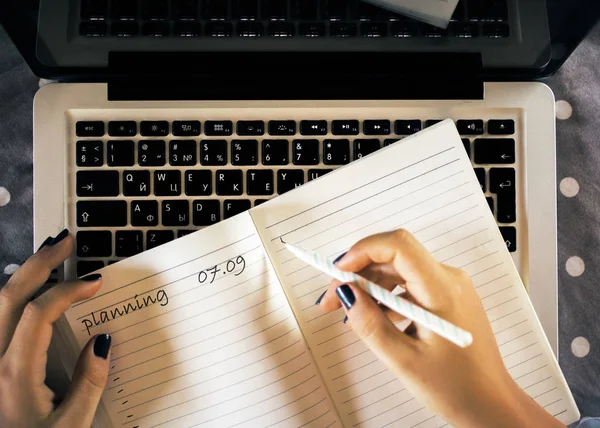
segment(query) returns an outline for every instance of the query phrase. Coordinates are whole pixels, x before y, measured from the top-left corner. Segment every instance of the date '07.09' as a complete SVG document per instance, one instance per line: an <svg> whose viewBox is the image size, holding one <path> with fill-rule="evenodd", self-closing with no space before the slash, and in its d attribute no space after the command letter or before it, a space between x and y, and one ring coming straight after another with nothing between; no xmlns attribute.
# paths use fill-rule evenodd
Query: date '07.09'
<svg viewBox="0 0 600 428"><path fill-rule="evenodd" d="M233 273L235 277L241 275L246 267L246 263L244 257L240 255L227 261L220 264L207 269L203 270L198 273L198 282L201 284L212 284L219 275L220 272L222 276Z"/></svg>

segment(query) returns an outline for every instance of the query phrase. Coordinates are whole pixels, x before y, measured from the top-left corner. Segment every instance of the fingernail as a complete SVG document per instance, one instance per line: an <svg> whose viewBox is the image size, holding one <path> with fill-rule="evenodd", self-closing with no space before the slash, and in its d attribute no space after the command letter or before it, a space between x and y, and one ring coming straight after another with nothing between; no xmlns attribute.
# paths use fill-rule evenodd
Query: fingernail
<svg viewBox="0 0 600 428"><path fill-rule="evenodd" d="M38 252L52 241L54 239L50 236L46 238L46 239L40 246L37 250L36 252Z"/></svg>
<svg viewBox="0 0 600 428"><path fill-rule="evenodd" d="M51 246L53 246L59 243L60 242L69 235L69 233L68 229L63 229L55 238L51 240L48 245Z"/></svg>
<svg viewBox="0 0 600 428"><path fill-rule="evenodd" d="M338 297L346 309L350 309L355 302L355 297L353 292L351 288L346 283L336 288L336 293Z"/></svg>
<svg viewBox="0 0 600 428"><path fill-rule="evenodd" d="M97 336L95 340L94 347L94 352L95 356L99 357L106 360L110 349L111 343L111 336L108 334L102 334Z"/></svg>
<svg viewBox="0 0 600 428"><path fill-rule="evenodd" d="M336 258L333 262L334 265L338 263L347 253L348 252L345 252L343 253Z"/></svg>
<svg viewBox="0 0 600 428"><path fill-rule="evenodd" d="M345 316L344 320L343 318L343 323L346 324L348 320L348 316Z"/></svg>
<svg viewBox="0 0 600 428"><path fill-rule="evenodd" d="M90 282L96 281L101 278L102 278L102 275L100 274L91 274L80 278L81 281Z"/></svg>
<svg viewBox="0 0 600 428"><path fill-rule="evenodd" d="M325 294L326 294L327 290L323 292L318 298L315 303L315 305L319 305L321 301Z"/></svg>

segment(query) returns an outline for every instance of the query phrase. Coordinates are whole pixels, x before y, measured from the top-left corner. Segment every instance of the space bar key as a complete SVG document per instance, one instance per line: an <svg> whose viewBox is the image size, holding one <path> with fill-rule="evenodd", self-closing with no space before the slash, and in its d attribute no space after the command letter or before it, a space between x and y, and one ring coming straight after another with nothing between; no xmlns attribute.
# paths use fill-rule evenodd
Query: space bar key
<svg viewBox="0 0 600 428"><path fill-rule="evenodd" d="M78 201L76 207L77 227L118 227L127 225L127 201L95 201Z"/></svg>

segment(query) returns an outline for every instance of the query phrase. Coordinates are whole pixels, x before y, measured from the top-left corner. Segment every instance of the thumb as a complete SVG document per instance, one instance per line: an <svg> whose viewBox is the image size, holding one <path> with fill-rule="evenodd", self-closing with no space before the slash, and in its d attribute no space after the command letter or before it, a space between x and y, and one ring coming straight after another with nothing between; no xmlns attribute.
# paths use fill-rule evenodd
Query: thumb
<svg viewBox="0 0 600 428"><path fill-rule="evenodd" d="M387 367L397 374L410 363L414 360L417 354L419 344L417 340L405 334L395 326L382 309L368 294L359 287L353 284L344 284L336 288L336 293L347 313L349 325L365 343Z"/></svg>
<svg viewBox="0 0 600 428"><path fill-rule="evenodd" d="M56 418L59 426L72 427L90 427L100 400L108 377L111 336L107 334L103 334L91 339L82 351L74 371L71 386L65 399L58 408L56 412Z"/></svg>

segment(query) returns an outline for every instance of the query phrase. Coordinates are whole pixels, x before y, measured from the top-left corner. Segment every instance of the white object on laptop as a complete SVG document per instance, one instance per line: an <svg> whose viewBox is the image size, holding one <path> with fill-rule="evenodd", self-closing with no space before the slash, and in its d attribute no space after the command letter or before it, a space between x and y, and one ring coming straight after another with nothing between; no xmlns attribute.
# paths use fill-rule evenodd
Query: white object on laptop
<svg viewBox="0 0 600 428"><path fill-rule="evenodd" d="M364 0L375 5L410 17L444 29L448 26L450 20L455 10L459 0Z"/></svg>

